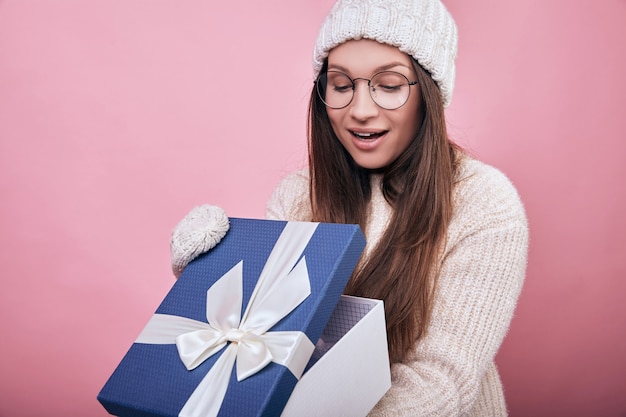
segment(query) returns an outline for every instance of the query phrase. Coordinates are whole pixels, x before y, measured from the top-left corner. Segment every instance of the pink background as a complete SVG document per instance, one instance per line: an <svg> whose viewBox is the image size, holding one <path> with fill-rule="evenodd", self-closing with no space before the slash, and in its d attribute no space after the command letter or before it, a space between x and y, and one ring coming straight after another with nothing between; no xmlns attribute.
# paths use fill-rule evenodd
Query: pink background
<svg viewBox="0 0 626 417"><path fill-rule="evenodd" d="M263 217L265 202L281 175L305 163L305 107L311 83L310 55L317 29L332 0L223 1L125 0L0 0L0 262L3 279L0 294L0 417L45 416L106 416L95 396L174 281L169 269L169 234L177 222L195 205L210 203L222 206L231 217ZM542 1L446 0L460 31L457 85L448 116L451 135L477 157L500 168L515 182L525 203L532 231L527 281L510 331L498 359L512 416L626 416L626 220L625 169L626 143L626 2L622 0L548 0Z"/></svg>

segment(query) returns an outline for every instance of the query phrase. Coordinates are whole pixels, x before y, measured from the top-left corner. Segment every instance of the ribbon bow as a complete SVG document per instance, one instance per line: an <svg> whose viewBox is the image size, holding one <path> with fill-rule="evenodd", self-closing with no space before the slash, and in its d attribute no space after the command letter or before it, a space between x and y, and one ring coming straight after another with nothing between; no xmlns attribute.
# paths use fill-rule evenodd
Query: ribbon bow
<svg viewBox="0 0 626 417"><path fill-rule="evenodd" d="M282 232L269 256L256 284L245 312L241 317L243 298L243 261L240 262L213 284L207 291L206 315L207 323L179 316L159 314L153 316L137 339L136 343L163 344L176 344L181 360L189 370L194 369L211 356L228 346L189 398L180 412L180 417L217 416L226 393L231 372L236 361L237 381L242 381L258 372L271 362L285 366L299 379L314 349L314 345L301 331L268 331L279 321L286 316L310 295L310 284L305 259L301 254L315 231L317 223L288 222Z"/></svg>

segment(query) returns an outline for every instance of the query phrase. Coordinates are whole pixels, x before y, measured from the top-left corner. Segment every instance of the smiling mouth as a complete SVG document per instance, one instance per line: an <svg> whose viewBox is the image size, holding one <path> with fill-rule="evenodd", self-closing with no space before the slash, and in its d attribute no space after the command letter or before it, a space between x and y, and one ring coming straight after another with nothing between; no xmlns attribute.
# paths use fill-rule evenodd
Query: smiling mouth
<svg viewBox="0 0 626 417"><path fill-rule="evenodd" d="M386 131L378 132L357 132L351 131L350 133L355 137L360 140L374 140L382 136L386 133Z"/></svg>

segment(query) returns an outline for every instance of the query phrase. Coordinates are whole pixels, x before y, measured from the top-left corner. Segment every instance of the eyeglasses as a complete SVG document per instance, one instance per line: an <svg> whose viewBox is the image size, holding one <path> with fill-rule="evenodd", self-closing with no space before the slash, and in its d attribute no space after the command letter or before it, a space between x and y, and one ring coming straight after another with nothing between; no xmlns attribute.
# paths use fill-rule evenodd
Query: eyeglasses
<svg viewBox="0 0 626 417"><path fill-rule="evenodd" d="M341 109L347 107L353 99L356 86L356 81L360 80L367 81L370 95L375 104L384 109L389 110L394 110L404 105L407 101L410 94L410 86L418 84L417 81L410 82L407 77L402 74L392 71L385 71L374 74L371 79L359 78L352 79L345 73L338 71L328 71L321 74L316 81L316 90L321 100L329 107L333 109Z"/></svg>

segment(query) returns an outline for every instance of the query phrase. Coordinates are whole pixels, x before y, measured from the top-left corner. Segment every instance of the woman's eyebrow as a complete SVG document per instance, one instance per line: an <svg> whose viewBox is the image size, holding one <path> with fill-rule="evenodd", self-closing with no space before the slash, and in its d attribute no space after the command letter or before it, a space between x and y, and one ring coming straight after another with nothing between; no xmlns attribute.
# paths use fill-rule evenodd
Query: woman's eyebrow
<svg viewBox="0 0 626 417"><path fill-rule="evenodd" d="M380 66L374 69L372 73L374 74L379 72L386 71L399 66L409 69L411 68L405 64L401 62L394 62L396 61ZM349 69L341 65L335 64L329 64L327 69L337 70L341 71L345 73L350 73Z"/></svg>

